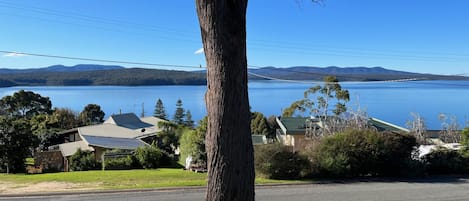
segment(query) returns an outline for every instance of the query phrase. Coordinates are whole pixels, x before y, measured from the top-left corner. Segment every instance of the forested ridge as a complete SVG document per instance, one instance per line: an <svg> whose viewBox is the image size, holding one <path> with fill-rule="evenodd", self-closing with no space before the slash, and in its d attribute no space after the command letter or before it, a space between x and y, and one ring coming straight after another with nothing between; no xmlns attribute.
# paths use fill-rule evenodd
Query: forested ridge
<svg viewBox="0 0 469 201"><path fill-rule="evenodd" d="M0 87L21 86L84 86L103 85L126 86L165 85L206 85L206 74L204 70L198 71L186 71L138 68L125 68L121 66L111 66L84 64L74 66L70 67L59 65L44 68L30 69L0 69ZM300 67L279 68L273 67L253 68L249 69L249 79L253 80L276 79L321 81L325 76L331 75L336 77L341 81L380 81L406 79L429 80L469 80L469 77L426 74L415 73L391 70L379 67L370 68L366 67Z"/></svg>
<svg viewBox="0 0 469 201"><path fill-rule="evenodd" d="M70 72L38 72L16 73L6 73L0 74L0 86L4 87L13 86L80 86L103 85L131 86L152 85L203 85L206 83L205 74L182 71L153 69L133 68L126 68L122 69L101 70Z"/></svg>

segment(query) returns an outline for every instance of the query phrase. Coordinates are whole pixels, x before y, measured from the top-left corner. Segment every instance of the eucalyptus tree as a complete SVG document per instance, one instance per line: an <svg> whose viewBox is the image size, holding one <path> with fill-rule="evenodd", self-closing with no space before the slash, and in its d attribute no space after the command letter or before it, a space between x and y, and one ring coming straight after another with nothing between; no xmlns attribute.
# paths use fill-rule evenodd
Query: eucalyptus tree
<svg viewBox="0 0 469 201"><path fill-rule="evenodd" d="M250 201L254 200L254 163L253 148L250 127L250 116L247 83L246 31L246 20L247 0L196 0L196 8L199 21L207 68L207 91L205 97L208 116L208 126L206 140L206 145L208 160L208 179L206 200L211 201ZM320 0L311 0L315 2Z"/></svg>
<svg viewBox="0 0 469 201"><path fill-rule="evenodd" d="M52 114L52 103L48 97L44 97L39 94L35 93L31 91L19 90L21 91L16 92L12 95L4 96L0 101L0 109L3 114L11 117L18 118L30 118L36 115L41 114Z"/></svg>
<svg viewBox="0 0 469 201"><path fill-rule="evenodd" d="M79 115L79 117L83 125L89 125L98 124L104 122L104 119L105 113L102 111L100 106L96 104L89 104L85 106L83 110Z"/></svg>
<svg viewBox="0 0 469 201"><path fill-rule="evenodd" d="M246 28L246 20L247 0L196 0L196 8L199 20L207 68L207 90L205 99L208 115L208 129L206 139L208 178L206 201L232 201L236 200L243 201L254 201L254 163L253 148L250 130L250 116L247 86Z"/></svg>
<svg viewBox="0 0 469 201"><path fill-rule="evenodd" d="M294 102L287 108L283 112L283 116L293 116L296 114L306 116L310 116L314 118L319 118L323 124L323 133L331 134L337 130L337 129L342 123L339 118L330 118L330 110L337 117L347 110L346 104L350 99L349 91L342 88L337 78L333 76L326 76L324 79L324 84L311 87L304 92L304 98Z"/></svg>

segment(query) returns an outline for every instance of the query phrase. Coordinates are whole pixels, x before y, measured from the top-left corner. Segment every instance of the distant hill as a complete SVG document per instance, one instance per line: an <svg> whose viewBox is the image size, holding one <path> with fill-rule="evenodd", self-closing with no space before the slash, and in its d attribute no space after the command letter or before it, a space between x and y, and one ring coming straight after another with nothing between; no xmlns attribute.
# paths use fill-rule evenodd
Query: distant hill
<svg viewBox="0 0 469 201"><path fill-rule="evenodd" d="M80 86L103 85L130 86L159 85L204 85L206 82L205 74L183 71L135 68L126 68L118 66L81 65L72 67L54 66L38 69L16 70L9 70L5 72L0 71L0 87L19 86Z"/></svg>
<svg viewBox="0 0 469 201"><path fill-rule="evenodd" d="M124 69L124 67L120 66L107 65L85 64L81 64L73 66L55 65L47 67L41 68L18 69L13 69L1 68L0 70L0 74L9 74L26 73L30 73L51 72L79 72L88 71L105 70L109 70Z"/></svg>
<svg viewBox="0 0 469 201"><path fill-rule="evenodd" d="M80 86L103 85L132 86L153 85L206 85L205 71L183 71L137 68L125 68L121 66L111 66L87 64L82 64L69 67L61 65L56 65L43 68L29 69L0 69L0 87L19 86ZM450 76L427 74L423 74L401 71L391 70L380 67L337 67L333 66L329 67L317 67L298 66L286 68L268 67L254 69L249 69L250 74L249 79L254 80L274 78L277 79L321 81L326 76L332 75L337 77L341 81L380 81L402 79L410 79L414 78L428 80L469 80L469 77L459 76Z"/></svg>
<svg viewBox="0 0 469 201"><path fill-rule="evenodd" d="M251 72L250 79L266 79L261 77L253 75L254 74L280 79L303 80L313 80L318 81L322 80L324 76L336 76L341 81L380 81L402 79L414 79L412 78L430 80L469 80L469 77L459 76L451 76L415 73L402 71L391 70L380 67L337 67L333 66L327 67L317 67L297 66L295 67L283 68L267 67L256 69L250 69L249 72Z"/></svg>

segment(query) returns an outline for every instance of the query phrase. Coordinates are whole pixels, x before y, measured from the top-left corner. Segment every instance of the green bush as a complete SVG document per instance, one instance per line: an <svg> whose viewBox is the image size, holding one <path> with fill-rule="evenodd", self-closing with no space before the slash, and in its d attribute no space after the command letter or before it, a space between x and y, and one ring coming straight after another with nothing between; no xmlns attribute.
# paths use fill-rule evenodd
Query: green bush
<svg viewBox="0 0 469 201"><path fill-rule="evenodd" d="M381 132L383 133L378 133L380 140L378 148L377 157L378 160L375 169L377 175L388 176L416 176L423 170L421 165L418 160L413 160L412 155L416 151L417 145L417 141L415 137L411 135L407 134L403 134L388 132Z"/></svg>
<svg viewBox="0 0 469 201"><path fill-rule="evenodd" d="M83 151L80 149L78 149L77 152L70 157L70 170L75 171L79 171L96 170L101 169L101 163L98 162L95 158L94 154L90 151Z"/></svg>
<svg viewBox="0 0 469 201"><path fill-rule="evenodd" d="M180 139L180 155L179 162L180 164L186 166L185 161L188 156L192 156L193 161L191 162L194 164L206 164L207 158L206 152L205 149L205 133L200 132L196 130L185 130L182 135Z"/></svg>
<svg viewBox="0 0 469 201"><path fill-rule="evenodd" d="M466 127L461 133L461 142L462 147L461 151L464 156L468 158L469 158L469 127Z"/></svg>
<svg viewBox="0 0 469 201"><path fill-rule="evenodd" d="M338 134L324 138L323 140L313 152L312 157L314 174L318 176L337 177L375 176L395 176L404 175L407 171L410 165L414 165L411 158L416 142L415 138L409 135L388 132L380 133L374 130L348 130Z"/></svg>
<svg viewBox="0 0 469 201"><path fill-rule="evenodd" d="M260 145L255 147L255 168L257 174L267 178L274 179L296 179L301 177L304 172L309 166L308 160L303 156L299 155L298 153L294 153L289 150L288 147L278 144L268 144L266 145Z"/></svg>
<svg viewBox="0 0 469 201"><path fill-rule="evenodd" d="M423 157L422 160L425 164L426 172L429 174L456 174L469 173L469 164L468 159L464 157L461 153L455 150L449 150L449 149L441 147L431 152Z"/></svg>
<svg viewBox="0 0 469 201"><path fill-rule="evenodd" d="M126 170L133 169L134 167L134 162L133 157L129 155L130 156L124 157L114 158L110 158L105 160L105 166L104 166L106 170Z"/></svg>
<svg viewBox="0 0 469 201"><path fill-rule="evenodd" d="M146 169L153 169L158 168L160 164L160 160L163 155L162 151L154 145L150 145L152 146L146 146L137 148L135 155L136 158L139 162L142 167Z"/></svg>

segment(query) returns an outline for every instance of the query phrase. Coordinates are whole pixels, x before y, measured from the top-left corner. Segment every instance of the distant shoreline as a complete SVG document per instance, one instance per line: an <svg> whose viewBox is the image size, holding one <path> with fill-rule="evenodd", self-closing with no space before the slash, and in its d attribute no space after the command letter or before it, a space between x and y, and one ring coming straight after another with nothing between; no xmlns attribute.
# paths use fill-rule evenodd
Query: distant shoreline
<svg viewBox="0 0 469 201"><path fill-rule="evenodd" d="M32 69L0 69L0 87L27 86L161 86L184 85L206 85L206 73L203 71L184 71L140 68L126 68L118 66L89 65L83 64L71 67L61 66L53 66L44 68ZM302 81L317 82L321 82L325 76L336 76L340 82L350 81L357 82L376 82L412 79L419 80L462 80L469 81L469 77L426 74L415 73L391 70L379 67L348 67L344 68L338 67L308 67L300 66L285 68L266 67L262 68L249 69L248 80L280 80L298 82Z"/></svg>

